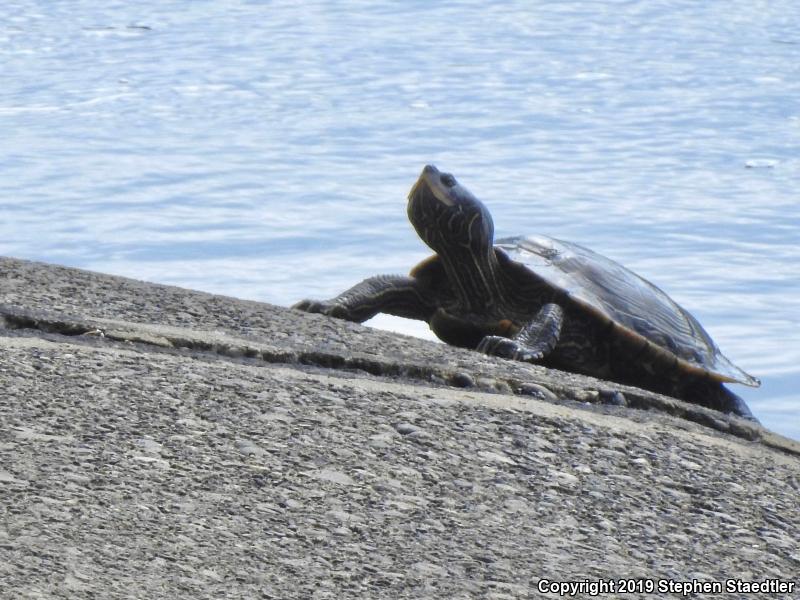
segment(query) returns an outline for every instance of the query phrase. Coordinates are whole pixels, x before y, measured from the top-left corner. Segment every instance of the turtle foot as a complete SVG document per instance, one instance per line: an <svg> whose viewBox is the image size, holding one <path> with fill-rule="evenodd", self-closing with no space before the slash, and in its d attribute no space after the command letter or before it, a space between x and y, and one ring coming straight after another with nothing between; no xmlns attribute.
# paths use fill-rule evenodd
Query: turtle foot
<svg viewBox="0 0 800 600"><path fill-rule="evenodd" d="M485 336L476 349L479 352L508 359L534 363L542 360L544 353L540 351L536 351L514 340L500 336Z"/></svg>
<svg viewBox="0 0 800 600"><path fill-rule="evenodd" d="M705 406L725 413L734 415L756 423L760 423L751 411L744 400L721 383L705 380L691 387L683 397L687 401Z"/></svg>
<svg viewBox="0 0 800 600"><path fill-rule="evenodd" d="M315 313L337 318L348 320L353 320L350 316L348 311L342 306L336 303L329 301L320 301L308 299L304 299L292 305L291 309L299 310L304 312Z"/></svg>
<svg viewBox="0 0 800 600"><path fill-rule="evenodd" d="M323 301L318 301L310 299L304 299L291 306L292 309L313 313L320 313L324 314L330 309L331 305L330 303Z"/></svg>

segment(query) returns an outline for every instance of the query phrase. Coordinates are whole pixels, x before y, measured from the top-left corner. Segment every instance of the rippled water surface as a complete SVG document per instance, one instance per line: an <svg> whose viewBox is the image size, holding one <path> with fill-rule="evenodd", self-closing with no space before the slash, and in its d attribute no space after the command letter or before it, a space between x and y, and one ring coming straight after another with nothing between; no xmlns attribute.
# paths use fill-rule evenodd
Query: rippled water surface
<svg viewBox="0 0 800 600"><path fill-rule="evenodd" d="M424 163L451 171L491 207L498 235L539 232L581 243L623 263L658 284L698 317L730 358L765 382L759 390L736 387L766 426L800 439L800 13L794 0L746 1L476 2L114 2L11 0L0 6L0 254L59 263L287 305L303 297L329 297L372 273L405 271L428 253L405 219L405 195ZM381 319L375 324L426 334L411 322Z"/></svg>

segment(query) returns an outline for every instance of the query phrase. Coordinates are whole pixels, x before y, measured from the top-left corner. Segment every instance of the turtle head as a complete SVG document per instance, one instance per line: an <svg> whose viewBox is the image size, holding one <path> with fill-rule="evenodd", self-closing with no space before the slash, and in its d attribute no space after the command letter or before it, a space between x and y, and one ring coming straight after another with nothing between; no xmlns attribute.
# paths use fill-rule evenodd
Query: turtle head
<svg viewBox="0 0 800 600"><path fill-rule="evenodd" d="M427 164L409 193L408 212L409 219L423 241L439 254L449 254L465 249L474 255L484 255L489 252L493 242L493 222L488 210L471 192L457 182L453 175L441 172L434 166Z"/></svg>

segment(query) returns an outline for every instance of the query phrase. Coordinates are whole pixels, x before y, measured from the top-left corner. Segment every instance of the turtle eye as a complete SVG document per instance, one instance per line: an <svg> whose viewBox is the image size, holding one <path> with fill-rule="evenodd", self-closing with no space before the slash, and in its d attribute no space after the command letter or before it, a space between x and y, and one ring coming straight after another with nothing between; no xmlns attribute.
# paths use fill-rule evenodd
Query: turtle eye
<svg viewBox="0 0 800 600"><path fill-rule="evenodd" d="M449 188L456 185L456 181L454 177L449 173L445 173L440 176L440 182L445 186Z"/></svg>

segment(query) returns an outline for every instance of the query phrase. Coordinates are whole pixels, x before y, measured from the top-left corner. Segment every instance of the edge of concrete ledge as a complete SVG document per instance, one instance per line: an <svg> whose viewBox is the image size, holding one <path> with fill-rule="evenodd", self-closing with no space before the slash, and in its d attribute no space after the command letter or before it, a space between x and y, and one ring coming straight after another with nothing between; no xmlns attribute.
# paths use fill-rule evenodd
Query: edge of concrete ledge
<svg viewBox="0 0 800 600"><path fill-rule="evenodd" d="M88 344L136 344L150 352L186 351L230 359L336 369L402 379L413 384L460 386L466 372L468 381L489 378L496 388L478 391L500 391L538 400L599 404L602 394L623 393L627 406L615 409L614 416L624 418L650 411L678 418L792 455L800 457L800 443L748 421L633 387L524 364L516 364L435 343L270 305L67 267L0 257L0 328L11 334L63 336ZM201 316L177 324L170 313L182 314L188 307ZM130 306L123 303L134 288L139 300ZM16 268L20 277L12 286L10 270ZM68 298L59 286L71 291ZM256 326L240 326L257 320ZM59 310L44 308L56 304ZM159 306L154 311L147 303Z"/></svg>

